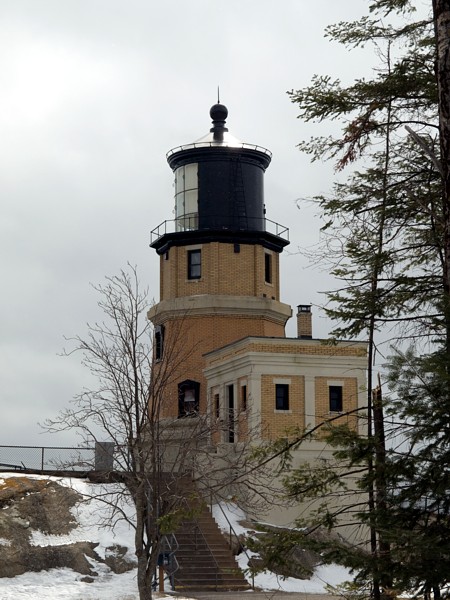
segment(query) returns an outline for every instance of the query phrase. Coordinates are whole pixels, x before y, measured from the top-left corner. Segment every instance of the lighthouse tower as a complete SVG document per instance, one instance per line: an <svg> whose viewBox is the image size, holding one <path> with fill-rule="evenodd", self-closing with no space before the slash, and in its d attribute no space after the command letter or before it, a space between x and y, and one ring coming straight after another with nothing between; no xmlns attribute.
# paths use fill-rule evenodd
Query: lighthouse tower
<svg viewBox="0 0 450 600"><path fill-rule="evenodd" d="M163 416L180 418L204 414L209 410L204 374L205 354L248 336L284 337L286 320L291 316L291 307L280 302L279 255L288 243L288 229L266 218L264 199L264 174L271 161L271 153L264 148L241 142L230 134L226 126L227 108L218 102L210 110L212 126L208 134L195 142L168 151L167 160L175 176L174 219L162 223L152 231L151 245L160 257L160 301L148 312L155 329L154 355L156 368L165 363L170 372L164 400Z"/></svg>

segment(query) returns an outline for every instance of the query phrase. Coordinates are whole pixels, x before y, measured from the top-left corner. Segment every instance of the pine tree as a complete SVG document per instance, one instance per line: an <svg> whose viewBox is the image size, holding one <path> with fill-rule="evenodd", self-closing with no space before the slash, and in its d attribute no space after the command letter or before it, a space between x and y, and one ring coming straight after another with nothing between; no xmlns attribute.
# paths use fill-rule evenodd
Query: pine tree
<svg viewBox="0 0 450 600"><path fill-rule="evenodd" d="M321 525L332 529L338 525L338 510L330 509L329 497L352 492L345 485L345 476L359 474L358 486L368 494L368 505L348 504L345 510L351 511L356 523L369 525L371 542L370 553L309 538L309 544L319 548L327 560L337 559L355 569L357 582L372 581L374 598L388 598L394 590L421 590L438 598L441 590L449 582L450 532L450 475L446 469L450 456L450 301L450 81L449 46L450 2L433 0L431 18L414 21L414 2L403 0L378 0L369 5L372 15L354 23L340 23L327 29L328 37L352 47L375 43L382 63L372 80L359 79L347 87L327 76L316 76L308 88L290 92L291 100L299 105L299 117L308 121L338 120L344 123L341 136L312 139L299 145L314 159L332 158L338 170L357 165L345 184L336 184L330 196L316 198L325 219L325 243L320 259L332 256L331 271L341 282L340 289L330 292L327 314L338 321L332 335L339 337L367 336L369 341L368 386L369 434L366 440L343 428L330 427L328 442L335 446L335 463L314 471L308 466L292 471L284 483L290 497L326 496L311 519L297 523L310 531ZM388 409L401 428L400 447L393 438L386 447L381 386L372 396L372 367L380 332L399 347L407 337L417 348L397 353L390 366L389 381L394 394ZM292 537L307 542L304 531ZM394 14L397 25L387 23Z"/></svg>

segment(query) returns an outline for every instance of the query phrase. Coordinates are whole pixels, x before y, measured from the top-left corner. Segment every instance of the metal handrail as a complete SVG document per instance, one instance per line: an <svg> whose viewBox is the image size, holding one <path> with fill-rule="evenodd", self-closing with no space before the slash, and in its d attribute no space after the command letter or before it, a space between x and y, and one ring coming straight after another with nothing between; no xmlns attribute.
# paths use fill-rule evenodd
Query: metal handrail
<svg viewBox="0 0 450 600"><path fill-rule="evenodd" d="M220 569L220 567L215 557L213 552L208 543L199 525L198 520L194 517L194 521L196 525L196 529L195 534L199 534L206 546L210 552L215 566L215 586L217 592L218 590L218 576Z"/></svg>
<svg viewBox="0 0 450 600"><path fill-rule="evenodd" d="M234 144L221 141L210 141L202 142L200 141L178 146L169 150L166 154L166 159L175 154L182 151L190 149L203 148L207 147L216 148L221 147L234 149L232 148L255 150L262 153L268 155L266 156L272 157L272 152L265 148L260 146L241 142Z"/></svg>
<svg viewBox="0 0 450 600"><path fill-rule="evenodd" d="M216 503L219 507L229 526L230 531L229 536L229 540L230 548L232 547L231 538L232 533L234 534L237 539L239 539L237 534L228 518L227 514L224 511L220 502ZM254 589L254 574L250 571L252 582L252 589ZM249 560L250 560L250 557L245 546L243 546L243 550ZM212 497L211 499L211 514L212 512Z"/></svg>
<svg viewBox="0 0 450 600"><path fill-rule="evenodd" d="M170 583L172 590L175 590L174 575L179 569L179 564L176 555L179 545L175 534L171 533L164 536L164 541L162 546L170 551L166 554L168 554L169 562L167 567L170 567L170 571L164 564L164 569L168 575Z"/></svg>
<svg viewBox="0 0 450 600"><path fill-rule="evenodd" d="M0 463L0 467L10 469L16 471L21 471L26 470L26 468L24 464L22 463L19 465L7 463Z"/></svg>
<svg viewBox="0 0 450 600"><path fill-rule="evenodd" d="M213 560L215 567L215 588L218 592L218 576L221 571L220 567L208 542L201 530L198 520L194 515L191 520L195 523L195 533L196 537L199 534L204 543L210 552L211 557ZM183 499L189 511L190 507L186 499ZM197 545L197 540L196 543Z"/></svg>
<svg viewBox="0 0 450 600"><path fill-rule="evenodd" d="M166 220L161 223L150 232L150 244L152 244L165 235L169 233L179 233L189 231L207 231L207 229L198 229L198 216L192 217L184 216L176 219ZM267 232L282 238L289 240L289 229L288 227L266 218L254 217L246 217L246 221L258 222L261 226L260 231ZM235 227L226 227L220 228L211 228L211 230L225 230L236 231ZM247 227L243 229L247 232ZM251 229L249 231L257 231ZM238 228L237 230L243 230Z"/></svg>

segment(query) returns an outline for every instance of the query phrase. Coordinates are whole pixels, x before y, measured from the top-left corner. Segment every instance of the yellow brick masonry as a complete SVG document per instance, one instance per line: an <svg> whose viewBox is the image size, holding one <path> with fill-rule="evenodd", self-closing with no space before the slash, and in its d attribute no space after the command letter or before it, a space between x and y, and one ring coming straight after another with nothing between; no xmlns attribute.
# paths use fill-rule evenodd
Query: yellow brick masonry
<svg viewBox="0 0 450 600"><path fill-rule="evenodd" d="M322 364L331 366L336 365L335 359L344 358L350 361L359 359L366 356L366 348L364 343L341 342L335 345L330 345L319 340L279 339L253 338L239 341L206 356L206 368L213 368L230 360L248 354L260 354L267 357L285 355L288 365L296 356L318 356ZM287 375L285 370L284 375L268 374L261 374L261 429L263 438L274 439L281 436L286 436L286 430L295 427L303 428L305 424L305 381L302 375ZM358 377L339 376L334 367L329 376L314 376L314 390L315 419L316 425L333 417L333 424L347 423L353 428L357 428L357 414L339 417L337 413L329 413L329 385L343 385L343 413L358 408ZM278 378L279 382L289 383L289 411L276 411L275 406L275 387ZM319 435L325 435L324 429ZM254 361L259 362L255 356Z"/></svg>
<svg viewBox="0 0 450 600"><path fill-rule="evenodd" d="M312 338L312 319L311 312L299 312L297 316L297 331L299 337L307 337Z"/></svg>
<svg viewBox="0 0 450 600"><path fill-rule="evenodd" d="M234 357L251 352L287 354L313 355L335 357L339 356L354 357L361 357L366 355L365 347L360 344L351 345L351 343L332 345L326 343L319 340L314 340L303 343L297 339L293 340L285 340L280 339L268 341L266 340L255 341L250 339L244 343L225 349L216 355L207 357L207 365L210 366L228 359Z"/></svg>
<svg viewBox="0 0 450 600"><path fill-rule="evenodd" d="M162 417L177 416L178 412L178 383L185 379L189 379L200 382L200 404L199 409L202 414L206 411L206 381L203 374L205 366L205 360L203 354L246 336L284 336L284 326L261 317L247 317L236 315L216 315L206 316L188 316L166 323L165 338L165 349L163 361L171 357L173 363L171 381L167 384L165 406ZM156 373L160 369L160 365L156 364Z"/></svg>
<svg viewBox="0 0 450 600"><path fill-rule="evenodd" d="M337 377L338 381L342 384L343 390L343 416L336 419L339 413L330 413L329 408L329 385L330 377L315 377L315 384L316 424L331 419L330 425L338 425L347 424L352 428L356 429L358 417L356 413L349 415L344 414L356 409L358 405L358 394L357 379L353 377ZM333 381L337 378L332 377Z"/></svg>
<svg viewBox="0 0 450 600"><path fill-rule="evenodd" d="M305 411L305 389L303 376L271 375L261 375L261 429L263 438L272 440L289 435L289 429L296 428L304 429L305 423L304 417ZM357 408L358 398L357 379L353 377L339 377L339 381L343 387L343 409L341 418L338 413L329 413L329 384L330 378L318 376L315 380L315 395L316 423L327 422L332 426L346 424L353 429L357 429L357 424L358 417L356 413L350 415L346 414ZM289 390L289 411L275 411L275 386L277 381L290 379ZM328 435L325 427L317 434L321 436Z"/></svg>
<svg viewBox="0 0 450 600"><path fill-rule="evenodd" d="M271 375L261 375L261 424L262 438L270 440L274 440L287 435L287 431L295 427L304 428L305 424L304 416L305 412L305 385L303 376L289 376L289 411L279 411L275 410L275 390L276 380L287 380L285 375Z"/></svg>
<svg viewBox="0 0 450 600"><path fill-rule="evenodd" d="M270 252L272 256L272 284L265 282L265 264L264 253L269 252L259 245L250 245L240 244L240 252L235 252L233 244L213 242L195 246L171 247L168 253L168 259L165 254L160 257L160 296L161 300L202 294L265 297L279 301L279 255L275 252ZM190 249L201 249L202 277L198 280L188 280L187 275L187 254Z"/></svg>

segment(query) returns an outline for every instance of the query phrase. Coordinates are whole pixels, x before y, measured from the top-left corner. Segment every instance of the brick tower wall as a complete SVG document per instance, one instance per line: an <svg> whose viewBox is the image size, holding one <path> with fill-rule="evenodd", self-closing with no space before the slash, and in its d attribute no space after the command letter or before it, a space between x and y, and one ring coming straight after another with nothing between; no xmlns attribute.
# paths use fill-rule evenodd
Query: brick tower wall
<svg viewBox="0 0 450 600"><path fill-rule="evenodd" d="M233 314L228 316L222 315L214 315L186 316L166 322L164 326L164 348L162 360L155 363L155 374L163 368L168 374L167 383L164 387L164 397L162 417L178 417L178 383L186 379L194 380L200 383L200 397L199 412L205 413L207 408L206 402L207 398L206 380L203 375L203 370L205 366L204 354L216 348L220 347L247 336L284 337L284 326L278 322L271 321L263 317L247 317Z"/></svg>
<svg viewBox="0 0 450 600"><path fill-rule="evenodd" d="M211 242L204 244L189 246L174 246L160 258L160 294L161 300L203 294L265 297L279 301L280 292L279 273L279 253L265 249L260 245ZM189 280L187 274L188 250L201 249L201 267L202 275L200 279ZM266 282L266 255L270 256L271 270L271 282Z"/></svg>

